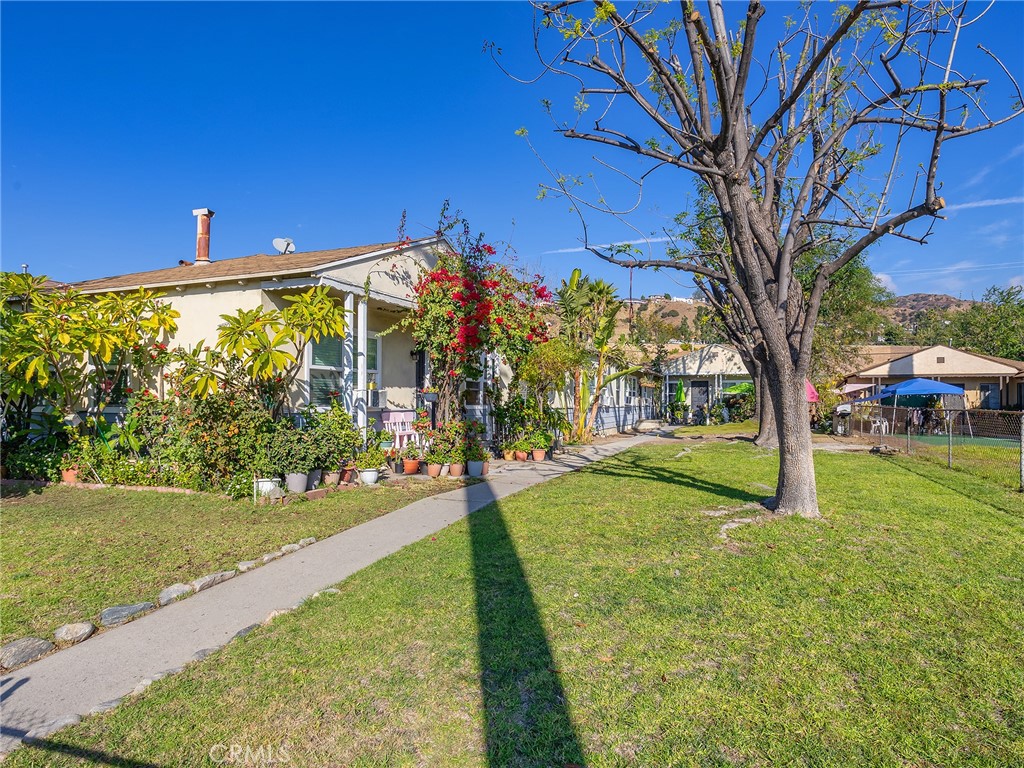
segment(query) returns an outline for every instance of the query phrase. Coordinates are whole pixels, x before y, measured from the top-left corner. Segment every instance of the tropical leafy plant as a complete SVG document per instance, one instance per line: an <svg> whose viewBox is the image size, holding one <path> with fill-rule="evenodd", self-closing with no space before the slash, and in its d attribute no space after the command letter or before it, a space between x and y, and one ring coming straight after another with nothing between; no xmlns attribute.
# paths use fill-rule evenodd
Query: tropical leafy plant
<svg viewBox="0 0 1024 768"><path fill-rule="evenodd" d="M634 375L641 370L640 366L627 366L623 348L614 338L616 318L623 304L616 296L614 287L602 280L594 280L582 275L581 269L575 269L567 282L563 281L556 295L560 321L559 336L567 348L566 358L572 361L571 374L574 410L570 438L575 442L586 443L591 442L602 392L606 386L625 376ZM613 373L608 372L612 365L620 369Z"/></svg>
<svg viewBox="0 0 1024 768"><path fill-rule="evenodd" d="M160 299L163 294L142 288L130 293L93 296L67 287L53 288L44 277L6 272L0 274L0 343L4 348L3 381L5 416L9 404L30 396L44 402L65 418L88 406L92 395L99 396L99 411L104 407L104 398L130 369L137 378L146 379L150 365L164 363L163 338L176 330L179 313Z"/></svg>
<svg viewBox="0 0 1024 768"><path fill-rule="evenodd" d="M179 361L190 370L184 382L195 397L204 397L224 386L225 375L230 375L225 362L236 358L249 383L261 393L275 417L281 414L297 377L301 371L306 349L310 343L328 337L344 337L348 327L346 311L342 301L332 294L327 286L316 286L304 292L284 297L288 304L282 309L271 308L239 309L233 314L222 314L216 343L213 349L201 342L191 349L178 351Z"/></svg>

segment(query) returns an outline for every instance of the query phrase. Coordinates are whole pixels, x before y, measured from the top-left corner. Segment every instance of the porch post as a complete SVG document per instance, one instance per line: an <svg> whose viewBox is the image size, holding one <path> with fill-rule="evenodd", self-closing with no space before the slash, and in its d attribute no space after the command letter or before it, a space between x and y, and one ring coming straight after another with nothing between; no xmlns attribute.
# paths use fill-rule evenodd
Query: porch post
<svg viewBox="0 0 1024 768"><path fill-rule="evenodd" d="M345 293L344 307L348 325L348 331L345 335L342 346L342 369L344 373L344 379L342 383L343 403L346 410L350 413L354 413L354 384L352 374L354 367L354 351L353 336L356 322L354 297L353 293Z"/></svg>
<svg viewBox="0 0 1024 768"><path fill-rule="evenodd" d="M367 410L368 406L367 379L367 349L368 345L367 326L367 301L362 295L359 299L357 314L357 378L356 387L357 391L356 416L357 426L361 429L366 429L368 422Z"/></svg>

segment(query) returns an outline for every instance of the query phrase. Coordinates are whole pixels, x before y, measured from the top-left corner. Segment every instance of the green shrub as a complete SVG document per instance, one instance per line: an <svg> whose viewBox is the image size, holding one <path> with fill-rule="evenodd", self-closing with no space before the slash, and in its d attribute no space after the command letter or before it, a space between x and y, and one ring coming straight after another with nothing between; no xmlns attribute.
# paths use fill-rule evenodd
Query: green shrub
<svg viewBox="0 0 1024 768"><path fill-rule="evenodd" d="M8 451L5 444L3 463L10 477L14 479L45 481L58 481L61 476L61 460L66 447L57 440L39 440L33 441L23 440L12 450Z"/></svg>

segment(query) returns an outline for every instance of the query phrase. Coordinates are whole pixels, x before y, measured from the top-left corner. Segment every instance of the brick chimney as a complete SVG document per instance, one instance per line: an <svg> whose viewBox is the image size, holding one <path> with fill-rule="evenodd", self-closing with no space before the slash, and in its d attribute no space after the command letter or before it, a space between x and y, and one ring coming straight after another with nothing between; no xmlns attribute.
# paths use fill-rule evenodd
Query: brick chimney
<svg viewBox="0 0 1024 768"><path fill-rule="evenodd" d="M209 252L211 220L214 216L215 212L207 208L193 209L193 215L198 217L197 222L196 256L195 265L204 265L210 263Z"/></svg>

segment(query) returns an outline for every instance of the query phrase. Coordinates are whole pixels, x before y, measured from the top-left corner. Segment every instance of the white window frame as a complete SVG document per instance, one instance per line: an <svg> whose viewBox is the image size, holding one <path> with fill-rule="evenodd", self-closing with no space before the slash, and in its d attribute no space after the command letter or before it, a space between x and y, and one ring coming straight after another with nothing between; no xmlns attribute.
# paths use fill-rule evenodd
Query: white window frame
<svg viewBox="0 0 1024 768"><path fill-rule="evenodd" d="M376 389L383 389L382 375L383 363L383 343L377 332L367 331L366 338L367 343L366 358L367 383L373 382ZM376 368L370 368L369 363L369 351L371 344L375 347Z"/></svg>
<svg viewBox="0 0 1024 768"><path fill-rule="evenodd" d="M626 404L629 404L635 401L639 396L639 382L636 376L624 376L625 400Z"/></svg>
<svg viewBox="0 0 1024 768"><path fill-rule="evenodd" d="M312 378L313 378L313 371L328 371L337 373L339 386L338 390L343 396L346 385L346 373L344 369L344 351L345 337L329 337L338 338L341 343L341 355L337 365L314 364L314 346L320 342L313 341L307 346L306 365L307 402L315 408L324 409L329 406L314 402Z"/></svg>

